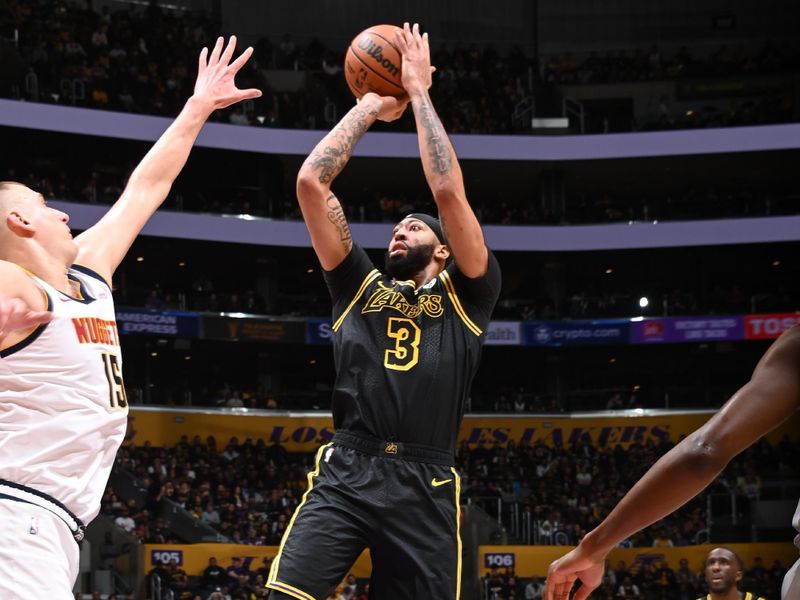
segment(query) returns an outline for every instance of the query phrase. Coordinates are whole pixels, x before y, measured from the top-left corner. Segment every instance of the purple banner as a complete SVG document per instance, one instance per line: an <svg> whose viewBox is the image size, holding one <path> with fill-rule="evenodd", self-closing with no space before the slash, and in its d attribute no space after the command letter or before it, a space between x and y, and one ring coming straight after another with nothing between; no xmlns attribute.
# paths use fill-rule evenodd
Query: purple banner
<svg viewBox="0 0 800 600"><path fill-rule="evenodd" d="M632 321L631 326L631 344L724 341L739 340L744 339L744 321L742 316L704 316L702 317L681 317Z"/></svg>
<svg viewBox="0 0 800 600"><path fill-rule="evenodd" d="M460 159L493 160L535 160L539 161L590 160L633 157L708 154L793 149L800 147L800 123L688 130L586 135L537 136L533 135L482 135L454 134L451 139ZM50 131L126 139L153 141L170 125L169 118L0 99L0 125ZM295 155L307 155L324 135L326 131L276 129L215 123L207 123L195 146L242 151ZM416 133L369 132L354 151L354 156L419 158L419 149Z"/></svg>

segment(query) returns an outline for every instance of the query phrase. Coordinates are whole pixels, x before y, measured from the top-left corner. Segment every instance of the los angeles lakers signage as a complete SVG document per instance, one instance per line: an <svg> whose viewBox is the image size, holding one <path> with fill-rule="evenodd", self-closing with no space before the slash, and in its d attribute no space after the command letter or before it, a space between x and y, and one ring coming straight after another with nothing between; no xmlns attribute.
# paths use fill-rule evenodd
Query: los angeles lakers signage
<svg viewBox="0 0 800 600"><path fill-rule="evenodd" d="M710 418L712 411L681 412L663 411L634 411L629 414L608 416L602 414L563 416L532 415L496 416L469 415L463 420L458 442L464 442L471 447L484 447L543 443L549 446L558 445L570 446L583 438L595 445L627 447L634 443L676 442L698 428ZM265 411L175 410L132 407L128 438L136 444L150 443L155 446L176 444L184 435L191 439L197 434L203 438L212 435L220 442L235 436L241 441L247 438L262 439L268 444L281 444L291 451L312 451L332 439L334 431L330 414ZM795 440L800 439L800 414L769 435L770 439L777 440L785 433Z"/></svg>

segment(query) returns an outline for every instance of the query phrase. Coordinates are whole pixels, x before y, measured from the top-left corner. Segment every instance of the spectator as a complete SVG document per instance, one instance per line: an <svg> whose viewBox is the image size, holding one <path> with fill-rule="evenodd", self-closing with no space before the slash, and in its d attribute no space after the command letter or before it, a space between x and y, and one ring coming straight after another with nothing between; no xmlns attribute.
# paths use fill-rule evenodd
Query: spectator
<svg viewBox="0 0 800 600"><path fill-rule="evenodd" d="M128 507L124 505L119 509L119 516L115 520L115 524L125 530L126 532L131 533L134 529L136 525L134 519L130 516Z"/></svg>
<svg viewBox="0 0 800 600"><path fill-rule="evenodd" d="M249 574L247 568L243 566L241 558L237 557L232 557L232 564L225 570L228 578L227 582L231 590L237 590L249 581Z"/></svg>
<svg viewBox="0 0 800 600"><path fill-rule="evenodd" d="M220 589L227 583L228 577L226 572L218 565L216 557L210 557L209 559L208 566L204 569L201 580L201 584L203 588L209 590Z"/></svg>
<svg viewBox="0 0 800 600"><path fill-rule="evenodd" d="M639 587L635 584L633 582L630 576L626 576L617 590L616 597L622 600L635 600L641 598Z"/></svg>
<svg viewBox="0 0 800 600"><path fill-rule="evenodd" d="M524 589L524 600L541 600L544 588L543 582L538 578L532 578L527 584Z"/></svg>

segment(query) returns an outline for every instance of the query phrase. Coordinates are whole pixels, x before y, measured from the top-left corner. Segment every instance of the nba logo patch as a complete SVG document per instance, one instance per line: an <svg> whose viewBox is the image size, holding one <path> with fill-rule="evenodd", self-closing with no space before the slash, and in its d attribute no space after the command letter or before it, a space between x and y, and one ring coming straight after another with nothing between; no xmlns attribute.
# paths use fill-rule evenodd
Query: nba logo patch
<svg viewBox="0 0 800 600"><path fill-rule="evenodd" d="M29 532L32 535L38 535L39 531L39 518L32 515L30 523Z"/></svg>
<svg viewBox="0 0 800 600"><path fill-rule="evenodd" d="M324 458L324 462L329 463L332 455L335 449L331 447L326 450Z"/></svg>

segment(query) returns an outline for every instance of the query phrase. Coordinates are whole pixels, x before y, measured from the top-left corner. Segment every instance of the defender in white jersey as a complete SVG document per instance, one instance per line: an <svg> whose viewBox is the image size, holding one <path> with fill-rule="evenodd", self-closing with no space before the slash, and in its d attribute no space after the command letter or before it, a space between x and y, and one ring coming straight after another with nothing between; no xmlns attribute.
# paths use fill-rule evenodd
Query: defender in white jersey
<svg viewBox="0 0 800 600"><path fill-rule="evenodd" d="M0 182L0 600L43 598L65 600L72 598L72 588L78 572L78 543L83 537L85 524L95 517L118 448L124 437L128 407L122 375L122 359L110 284L113 273L142 227L165 199L205 121L213 111L261 94L258 90L237 90L233 79L253 51L249 48L231 63L236 41L232 36L226 48L220 37L210 55L202 50L194 93L180 114L131 175L123 195L98 223L73 240L66 214L47 206L41 195L17 182Z"/></svg>
<svg viewBox="0 0 800 600"><path fill-rule="evenodd" d="M599 526L587 534L576 548L549 566L544 600L567 599L577 579L582 583L573 596L573 600L585 600L602 581L606 556L619 542L673 512L701 491L718 476L735 456L794 415L800 407L800 324L783 333L770 347L756 366L750 381L737 391L707 423L687 437L655 463L617 505ZM800 560L784 577L781 600L800 600ZM800 531L800 515L795 515L795 525ZM800 549L800 535L794 540Z"/></svg>

